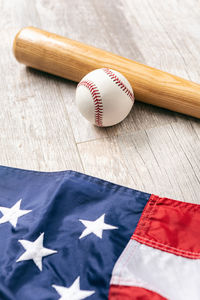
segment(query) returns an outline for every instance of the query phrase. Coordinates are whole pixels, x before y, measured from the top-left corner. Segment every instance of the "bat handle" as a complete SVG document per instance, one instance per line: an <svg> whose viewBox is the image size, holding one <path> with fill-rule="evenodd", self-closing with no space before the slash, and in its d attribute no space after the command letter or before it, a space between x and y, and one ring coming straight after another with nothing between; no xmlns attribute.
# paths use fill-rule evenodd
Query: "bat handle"
<svg viewBox="0 0 200 300"><path fill-rule="evenodd" d="M128 79L132 86L137 100L178 112L200 118L200 85L154 68L147 66L114 54L73 40L51 33L32 27L26 27L17 34L14 41L13 50L15 56L18 61L28 66L56 75L78 82L89 72L95 69L105 67L111 68L120 72Z"/></svg>

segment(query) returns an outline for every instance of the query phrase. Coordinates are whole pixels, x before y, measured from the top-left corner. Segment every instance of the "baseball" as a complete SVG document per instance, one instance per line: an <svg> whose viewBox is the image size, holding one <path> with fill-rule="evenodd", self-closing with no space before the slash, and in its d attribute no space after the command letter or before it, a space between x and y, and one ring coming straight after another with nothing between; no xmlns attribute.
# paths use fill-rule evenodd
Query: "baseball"
<svg viewBox="0 0 200 300"><path fill-rule="evenodd" d="M76 94L76 103L79 110L82 115L89 121L97 126L101 127L105 127L114 125L120 122L127 116L131 109L134 103L134 94L131 86L127 79L120 73L114 70L106 68L97 69L87 74L80 82L77 87Z"/></svg>

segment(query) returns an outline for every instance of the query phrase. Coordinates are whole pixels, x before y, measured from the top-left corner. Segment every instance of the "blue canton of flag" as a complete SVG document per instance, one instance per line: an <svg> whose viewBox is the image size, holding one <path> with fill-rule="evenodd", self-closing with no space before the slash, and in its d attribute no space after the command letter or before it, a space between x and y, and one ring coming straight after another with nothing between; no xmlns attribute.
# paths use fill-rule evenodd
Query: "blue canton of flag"
<svg viewBox="0 0 200 300"><path fill-rule="evenodd" d="M73 171L53 172L40 172L23 170L0 166L0 300L29 300L33 299L46 300L68 299L72 300L87 299L95 300L108 299L109 286L113 267L130 239L135 229L150 195Z"/></svg>

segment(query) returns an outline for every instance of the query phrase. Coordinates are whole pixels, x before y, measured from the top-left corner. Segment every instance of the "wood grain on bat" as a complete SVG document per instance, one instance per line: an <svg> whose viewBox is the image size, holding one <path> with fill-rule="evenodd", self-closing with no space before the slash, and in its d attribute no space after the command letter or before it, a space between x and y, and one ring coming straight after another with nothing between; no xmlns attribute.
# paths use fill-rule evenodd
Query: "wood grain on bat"
<svg viewBox="0 0 200 300"><path fill-rule="evenodd" d="M89 72L97 68L106 67L114 69L122 73L130 82L134 90L135 94L137 100L189 115L200 118L200 85L154 68L147 66L114 54L67 38L32 27L28 27L21 30L16 36L14 42L13 49L15 56L18 61L34 68L54 74L77 82Z"/></svg>

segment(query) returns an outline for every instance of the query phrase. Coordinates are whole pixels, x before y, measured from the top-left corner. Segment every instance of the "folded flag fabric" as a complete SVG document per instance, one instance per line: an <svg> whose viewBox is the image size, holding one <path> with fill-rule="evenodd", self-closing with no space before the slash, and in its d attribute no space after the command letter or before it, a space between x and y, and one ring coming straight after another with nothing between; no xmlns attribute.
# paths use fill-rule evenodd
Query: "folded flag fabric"
<svg viewBox="0 0 200 300"><path fill-rule="evenodd" d="M152 195L108 182L103 180L73 171L51 172L38 172L0 166L0 299L4 300L48 300L64 300L95 299L124 300L128 299L147 300L171 299L176 300L200 299L200 205L185 203Z"/></svg>
<svg viewBox="0 0 200 300"><path fill-rule="evenodd" d="M195 204L186 203L151 195L144 210L136 228L128 244L115 265L112 275L110 293L109 299L151 299L159 300L163 299L182 300L191 299L195 300L200 299L200 206ZM133 296L135 288L137 297Z"/></svg>

